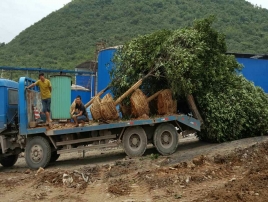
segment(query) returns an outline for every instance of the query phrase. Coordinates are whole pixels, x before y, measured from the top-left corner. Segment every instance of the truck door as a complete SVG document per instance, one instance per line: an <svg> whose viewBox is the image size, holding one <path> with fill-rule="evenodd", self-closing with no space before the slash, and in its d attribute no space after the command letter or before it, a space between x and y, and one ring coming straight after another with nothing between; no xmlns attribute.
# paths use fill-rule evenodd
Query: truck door
<svg viewBox="0 0 268 202"><path fill-rule="evenodd" d="M18 111L18 90L16 89L8 88L8 101L7 106L8 104L7 109L8 107L7 116L7 122L8 124L12 122Z"/></svg>

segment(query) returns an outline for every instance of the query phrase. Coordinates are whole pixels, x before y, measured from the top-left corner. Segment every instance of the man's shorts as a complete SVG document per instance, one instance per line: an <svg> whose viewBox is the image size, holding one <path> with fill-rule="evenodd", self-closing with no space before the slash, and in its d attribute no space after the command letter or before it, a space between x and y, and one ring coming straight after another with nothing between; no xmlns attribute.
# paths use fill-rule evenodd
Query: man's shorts
<svg viewBox="0 0 268 202"><path fill-rule="evenodd" d="M78 116L77 119L78 123L80 121L86 121L87 119L85 115L80 115L82 116Z"/></svg>
<svg viewBox="0 0 268 202"><path fill-rule="evenodd" d="M47 98L49 99L42 99L43 112L45 113L46 112L50 112L51 98Z"/></svg>
<svg viewBox="0 0 268 202"><path fill-rule="evenodd" d="M78 123L80 121L87 121L87 117L84 115L80 115L82 116L78 116L77 119ZM79 114L75 112L74 115L75 115Z"/></svg>

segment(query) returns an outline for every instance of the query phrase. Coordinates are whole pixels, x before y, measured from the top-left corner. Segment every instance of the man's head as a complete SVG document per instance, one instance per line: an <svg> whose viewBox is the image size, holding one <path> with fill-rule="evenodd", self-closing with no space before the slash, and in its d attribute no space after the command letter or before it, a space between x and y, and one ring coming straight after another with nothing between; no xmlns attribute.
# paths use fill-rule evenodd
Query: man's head
<svg viewBox="0 0 268 202"><path fill-rule="evenodd" d="M40 73L39 75L39 79L42 81L46 80L45 79L44 73Z"/></svg>
<svg viewBox="0 0 268 202"><path fill-rule="evenodd" d="M81 96L79 94L76 98L76 102L77 104L81 104Z"/></svg>

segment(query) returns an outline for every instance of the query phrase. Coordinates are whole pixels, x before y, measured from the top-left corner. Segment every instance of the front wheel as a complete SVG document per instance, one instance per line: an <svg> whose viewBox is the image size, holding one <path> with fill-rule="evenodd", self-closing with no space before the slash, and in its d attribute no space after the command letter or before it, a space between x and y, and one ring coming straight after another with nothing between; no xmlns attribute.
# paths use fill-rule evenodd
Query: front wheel
<svg viewBox="0 0 268 202"><path fill-rule="evenodd" d="M41 167L44 168L47 166L50 161L51 157L51 148L49 143L47 139L41 136L36 136L32 138L27 142L25 150L25 159L28 166L33 169L37 169Z"/></svg>
<svg viewBox="0 0 268 202"><path fill-rule="evenodd" d="M171 124L167 123L163 123L156 128L153 139L154 145L158 151L160 153L163 155L169 155L175 152L178 145L178 135L175 127Z"/></svg>
<svg viewBox="0 0 268 202"><path fill-rule="evenodd" d="M3 167L12 167L17 161L19 155L17 153L16 155L12 155L1 158L0 163Z"/></svg>
<svg viewBox="0 0 268 202"><path fill-rule="evenodd" d="M147 137L145 132L143 128L139 126L135 126L137 127L131 127L126 129L123 136L123 147L126 154L130 157L135 157L142 156L144 153L147 147Z"/></svg>

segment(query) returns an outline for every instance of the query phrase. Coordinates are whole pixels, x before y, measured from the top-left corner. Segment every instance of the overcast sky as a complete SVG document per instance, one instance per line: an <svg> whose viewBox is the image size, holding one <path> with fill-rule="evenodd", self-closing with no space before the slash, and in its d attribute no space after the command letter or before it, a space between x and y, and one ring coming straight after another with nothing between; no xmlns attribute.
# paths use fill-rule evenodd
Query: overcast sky
<svg viewBox="0 0 268 202"><path fill-rule="evenodd" d="M0 0L0 43L3 42L7 43L9 42L22 31L36 22L37 22L52 12L57 10L63 7L63 5L68 3L72 0ZM246 0L255 5L256 4L268 9L268 0Z"/></svg>

